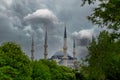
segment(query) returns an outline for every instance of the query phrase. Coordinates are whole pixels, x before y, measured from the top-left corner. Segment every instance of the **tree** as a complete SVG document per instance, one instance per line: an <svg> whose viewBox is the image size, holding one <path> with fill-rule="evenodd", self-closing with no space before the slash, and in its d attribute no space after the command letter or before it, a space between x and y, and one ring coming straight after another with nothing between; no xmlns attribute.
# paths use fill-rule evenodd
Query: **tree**
<svg viewBox="0 0 120 80"><path fill-rule="evenodd" d="M86 2L90 3L88 4L95 3L95 1L99 1L99 6L95 8L94 7L93 13L87 18L90 20L95 24L96 24L102 27L106 27L110 29L117 30L120 28L120 15L119 17L120 11L120 0L82 0L83 2L83 6Z"/></svg>
<svg viewBox="0 0 120 80"><path fill-rule="evenodd" d="M32 64L32 80L51 80L51 77L49 67L44 64L40 61L33 61Z"/></svg>
<svg viewBox="0 0 120 80"><path fill-rule="evenodd" d="M0 80L12 80L16 78L16 74L17 76L18 74L17 70L16 70L13 68L9 66L3 66L5 67L0 67Z"/></svg>
<svg viewBox="0 0 120 80"><path fill-rule="evenodd" d="M31 64L29 59L21 49L21 48L18 44L11 42L5 42L7 43L3 43L0 47L0 56L1 54L0 59L0 67L3 72L5 69L9 71L9 70L11 71L15 71L15 73L13 77L11 77L12 79L19 80L30 80L31 78ZM10 76L11 74L10 75L9 72L6 72L6 74L8 73ZM17 71L17 75L16 73Z"/></svg>
<svg viewBox="0 0 120 80"><path fill-rule="evenodd" d="M58 80L64 79L62 80L75 80L76 79L75 74L72 69L64 66L59 66L59 69L58 69L61 74L62 74L61 79Z"/></svg>
<svg viewBox="0 0 120 80"><path fill-rule="evenodd" d="M120 64L119 66L120 60L120 55L119 57L120 49L119 51L120 43L120 31L119 33L120 25L120 15L119 17L120 11L120 0L82 0L83 2L83 6L87 1L89 5L90 4L97 2L99 2L99 4L95 9L94 7L93 13L89 16L88 17L89 20L93 22L91 23L98 25L103 28L104 27L108 29L106 30L111 29L112 31L112 33L109 33L105 31L101 32L97 40L96 41L94 40L88 48L90 53L88 58L87 60L89 64L89 66L84 68L83 72L87 72L89 80L106 80L104 79L112 80L118 80L120 79L119 75L120 75L119 69L120 71ZM85 69L89 71L84 71Z"/></svg>
<svg viewBox="0 0 120 80"><path fill-rule="evenodd" d="M120 75L119 69L120 71L120 64L119 66L120 60L120 56L117 55L120 55L120 49L119 51L120 44L120 40L115 41L107 31L102 31L104 32L101 32L96 42L95 39L88 48L89 52L89 56L87 60L89 64L89 65L82 71L87 72L88 76L86 77L90 80L107 80L105 79L112 80L118 80L120 79L119 75Z"/></svg>
<svg viewBox="0 0 120 80"><path fill-rule="evenodd" d="M57 80L55 79L60 80L75 80L75 75L73 71L71 71L73 70L64 66L57 65L55 61L47 60L30 61L29 59L21 49L21 48L18 44L11 42L5 42L7 43L3 43L0 47L0 80L32 80L30 79L35 80Z"/></svg>
<svg viewBox="0 0 120 80"><path fill-rule="evenodd" d="M54 61L50 60L41 60L39 61L43 64L41 65L46 65L49 69L48 73L49 72L50 72L51 78L51 80L75 80L75 75L71 68L69 68L64 66L56 65L58 64ZM50 80L50 79L49 78L49 80Z"/></svg>

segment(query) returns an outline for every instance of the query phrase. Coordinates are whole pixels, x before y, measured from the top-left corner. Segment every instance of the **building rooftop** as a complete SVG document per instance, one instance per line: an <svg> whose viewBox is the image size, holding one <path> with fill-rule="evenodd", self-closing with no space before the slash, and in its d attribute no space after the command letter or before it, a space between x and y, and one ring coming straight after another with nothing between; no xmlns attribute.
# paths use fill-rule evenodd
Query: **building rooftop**
<svg viewBox="0 0 120 80"><path fill-rule="evenodd" d="M50 58L53 59L62 59L64 55L64 52L62 51L59 51L55 52L55 54ZM73 60L73 57L68 54L67 56L69 60Z"/></svg>

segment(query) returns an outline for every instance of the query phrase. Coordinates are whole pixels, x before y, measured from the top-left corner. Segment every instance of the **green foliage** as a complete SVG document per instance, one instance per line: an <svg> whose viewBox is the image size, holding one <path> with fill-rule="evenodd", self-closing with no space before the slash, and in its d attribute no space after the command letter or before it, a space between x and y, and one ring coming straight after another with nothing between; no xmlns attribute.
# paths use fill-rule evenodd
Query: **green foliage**
<svg viewBox="0 0 120 80"><path fill-rule="evenodd" d="M0 56L1 54L0 59L0 68L4 67L5 66L9 66L17 71L18 74L15 75L16 77L12 79L21 80L30 80L31 72L30 61L23 51L21 50L20 46L12 42L5 42L7 43L3 43L0 47Z"/></svg>
<svg viewBox="0 0 120 80"><path fill-rule="evenodd" d="M93 3L97 0L81 0L83 1L82 6L85 5L86 1L88 4L95 4Z"/></svg>
<svg viewBox="0 0 120 80"><path fill-rule="evenodd" d="M99 1L99 6L95 8L94 7L93 13L87 18L90 20L95 24L96 24L102 27L106 27L110 29L117 30L120 28L120 15L119 17L120 11L120 5L119 7L120 3L120 0L83 0L83 4L86 2L92 3L93 2L94 4L95 1Z"/></svg>
<svg viewBox="0 0 120 80"><path fill-rule="evenodd" d="M48 66L51 73L50 72L51 76L51 80L57 80L55 79L60 80L72 80L70 79L74 80L75 78L75 76L72 70L73 69L67 68L69 67L61 66L57 65L55 61L45 60L41 60L41 62L44 62L42 63Z"/></svg>
<svg viewBox="0 0 120 80"><path fill-rule="evenodd" d="M46 60L42 59L43 60L35 61L33 63L33 73L32 71L33 75L32 73L32 79L35 80L75 80L75 75L73 71L71 71L73 70L64 66L61 66L57 65L55 61Z"/></svg>
<svg viewBox="0 0 120 80"><path fill-rule="evenodd" d="M72 70L72 69L69 68L64 66L59 66L58 70L60 71L58 72L62 74L61 79L58 80L64 79L62 80L75 80L75 75Z"/></svg>
<svg viewBox="0 0 120 80"><path fill-rule="evenodd" d="M96 42L95 39L88 48L89 50L89 56L87 60L89 64L87 67L83 67L83 71L82 69L83 74L87 74L87 78L90 80L107 80L105 79L112 80L118 80L120 79L119 75L120 75L119 69L120 71L120 55L119 57L120 53L120 49L119 51L120 45L120 40L115 41L108 32L104 31L102 32L101 32Z"/></svg>
<svg viewBox="0 0 120 80"><path fill-rule="evenodd" d="M120 49L120 31L119 33L120 25L120 0L82 0L83 2L83 6L87 1L90 5L92 3L99 2L99 4L95 9L94 7L93 13L89 16L88 17L89 20L93 22L92 23L99 25L101 27L107 27L107 29L111 29L113 32L114 33L109 33L105 31L101 32L96 42L95 39L91 44L88 49L89 49L89 56L87 60L89 64L89 66L87 67L83 67L82 72L87 74L88 79L93 80L118 80L120 79L119 74L120 76Z"/></svg>
<svg viewBox="0 0 120 80"><path fill-rule="evenodd" d="M16 78L17 76L15 75L19 75L18 74L17 70L16 70L13 68L9 66L3 66L5 67L0 67L0 80L12 80Z"/></svg>
<svg viewBox="0 0 120 80"><path fill-rule="evenodd" d="M44 64L40 61L34 61L32 64L32 70L33 68L32 73L32 80L51 80L51 75L50 74L49 67Z"/></svg>
<svg viewBox="0 0 120 80"><path fill-rule="evenodd" d="M75 80L75 73L71 70L73 69L63 66L57 65L55 61L48 60L44 60L43 58L43 60L35 61L30 61L29 59L21 49L21 48L18 44L11 42L5 42L7 43L3 43L0 47L0 80Z"/></svg>

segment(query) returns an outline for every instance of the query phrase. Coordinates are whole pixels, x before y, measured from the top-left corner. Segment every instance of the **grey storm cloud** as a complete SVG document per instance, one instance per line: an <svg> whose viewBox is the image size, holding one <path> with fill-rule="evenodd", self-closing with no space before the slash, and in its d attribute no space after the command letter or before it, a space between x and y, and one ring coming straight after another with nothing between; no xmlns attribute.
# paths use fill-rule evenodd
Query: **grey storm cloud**
<svg viewBox="0 0 120 80"><path fill-rule="evenodd" d="M76 52L77 52L77 56L78 60L85 59L85 58L88 54L89 52L87 48L88 47L83 46L85 47L81 46L78 46Z"/></svg>
<svg viewBox="0 0 120 80"><path fill-rule="evenodd" d="M78 32L73 32L72 34L72 38L76 40L77 41L77 45L80 46L85 46L89 45L90 41L91 43L92 37L94 34L94 29L89 29L87 30L81 30Z"/></svg>
<svg viewBox="0 0 120 80"><path fill-rule="evenodd" d="M76 31L72 33L72 38L76 40L77 48L77 57L78 59L82 59L86 57L88 55L88 51L87 46L91 43L92 39L93 35L94 37L95 32L95 28L91 28L93 29L87 29L81 30L78 32L76 32Z"/></svg>
<svg viewBox="0 0 120 80"><path fill-rule="evenodd" d="M72 43L71 34L71 33L81 31L79 30L88 29L94 26L85 18L91 13L91 11L94 6L90 6L86 5L83 7L79 6L81 5L81 0L0 0L0 43L7 41L14 41L20 44L27 55L30 56L31 42L31 35L34 34L35 48L35 58L38 59L42 58L43 56L43 47L45 27L46 25L48 28L48 48L49 56L50 56L60 48L63 47L63 42L64 28L65 24L67 25L68 45L68 51L71 52L72 52L72 46L71 41ZM87 53L84 51L80 53Z"/></svg>

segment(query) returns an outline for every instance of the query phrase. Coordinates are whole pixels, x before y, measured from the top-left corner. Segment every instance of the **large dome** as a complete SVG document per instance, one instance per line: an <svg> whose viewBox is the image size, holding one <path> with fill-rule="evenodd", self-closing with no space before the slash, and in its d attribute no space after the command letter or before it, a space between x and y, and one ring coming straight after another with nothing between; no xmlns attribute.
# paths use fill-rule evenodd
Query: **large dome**
<svg viewBox="0 0 120 80"><path fill-rule="evenodd" d="M64 52L63 51L59 51L57 52L52 56L64 56Z"/></svg>
<svg viewBox="0 0 120 80"><path fill-rule="evenodd" d="M62 59L64 56L64 52L62 51L59 51L55 52L55 54L50 58L53 59ZM73 59L73 57L71 57L68 53L67 55L68 59Z"/></svg>

